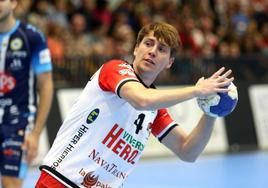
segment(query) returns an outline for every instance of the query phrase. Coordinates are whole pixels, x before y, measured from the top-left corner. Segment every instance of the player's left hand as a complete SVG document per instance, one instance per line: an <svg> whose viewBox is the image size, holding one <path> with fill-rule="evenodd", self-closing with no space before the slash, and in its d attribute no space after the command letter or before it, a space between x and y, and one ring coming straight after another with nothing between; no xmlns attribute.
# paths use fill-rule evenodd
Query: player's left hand
<svg viewBox="0 0 268 188"><path fill-rule="evenodd" d="M227 70L226 72L224 67L222 67L211 76L210 77L205 79L204 77L200 78L196 84L195 86L197 89L197 96L200 97L204 97L217 93L224 93L229 91L229 89L224 86L226 86L230 85L230 84L234 79L234 77L228 78L231 75L232 71L233 70Z"/></svg>
<svg viewBox="0 0 268 188"><path fill-rule="evenodd" d="M25 140L22 146L22 148L26 153L26 161L30 164L34 159L37 155L38 150L39 138L39 134L38 134L33 131L31 132L27 135L25 136Z"/></svg>

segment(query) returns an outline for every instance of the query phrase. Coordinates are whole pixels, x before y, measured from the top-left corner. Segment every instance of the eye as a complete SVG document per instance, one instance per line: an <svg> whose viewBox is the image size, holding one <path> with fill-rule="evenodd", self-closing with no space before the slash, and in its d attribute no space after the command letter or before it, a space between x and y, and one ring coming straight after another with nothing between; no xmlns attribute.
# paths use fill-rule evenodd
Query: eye
<svg viewBox="0 0 268 188"><path fill-rule="evenodd" d="M145 41L145 45L148 46L152 46L152 42L150 41Z"/></svg>
<svg viewBox="0 0 268 188"><path fill-rule="evenodd" d="M167 51L167 47L163 46L159 46L158 50L162 53L166 53Z"/></svg>

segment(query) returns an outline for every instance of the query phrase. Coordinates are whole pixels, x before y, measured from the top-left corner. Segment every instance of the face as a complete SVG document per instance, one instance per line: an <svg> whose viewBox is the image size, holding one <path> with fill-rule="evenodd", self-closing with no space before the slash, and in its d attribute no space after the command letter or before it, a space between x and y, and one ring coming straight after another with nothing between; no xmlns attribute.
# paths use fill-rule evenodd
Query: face
<svg viewBox="0 0 268 188"><path fill-rule="evenodd" d="M135 59L133 64L134 64L139 73L149 73L154 75L157 76L162 70L170 68L174 61L174 60L175 59L170 57L171 48L166 44L157 40L157 38L153 36L153 32L150 33L150 34L144 37L140 44L135 47L134 53Z"/></svg>
<svg viewBox="0 0 268 188"><path fill-rule="evenodd" d="M17 1L13 0L0 0L0 22L6 21L12 14L12 13L15 8L17 4Z"/></svg>

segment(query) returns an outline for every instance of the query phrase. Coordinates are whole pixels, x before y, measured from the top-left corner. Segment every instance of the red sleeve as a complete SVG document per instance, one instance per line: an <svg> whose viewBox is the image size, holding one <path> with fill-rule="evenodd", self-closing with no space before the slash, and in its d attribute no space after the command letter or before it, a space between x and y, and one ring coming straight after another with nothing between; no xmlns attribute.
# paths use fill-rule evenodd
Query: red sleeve
<svg viewBox="0 0 268 188"><path fill-rule="evenodd" d="M174 127L178 125L172 118L168 112L167 109L159 109L156 118L153 123L151 127L152 134L156 137L161 141Z"/></svg>
<svg viewBox="0 0 268 188"><path fill-rule="evenodd" d="M124 61L120 60L111 60L104 64L101 69L99 77L99 86L100 86L102 90L107 91L113 92L118 94L121 86L128 81L139 81L134 72L134 70L131 65Z"/></svg>

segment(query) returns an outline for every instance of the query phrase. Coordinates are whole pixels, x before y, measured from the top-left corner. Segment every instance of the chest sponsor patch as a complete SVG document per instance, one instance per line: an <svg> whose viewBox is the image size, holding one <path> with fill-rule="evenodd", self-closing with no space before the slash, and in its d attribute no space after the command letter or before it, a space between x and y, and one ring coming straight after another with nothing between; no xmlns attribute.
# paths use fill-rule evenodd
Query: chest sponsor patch
<svg viewBox="0 0 268 188"><path fill-rule="evenodd" d="M5 94L11 91L15 88L16 84L16 81L14 77L8 74L2 72L1 74L0 72L0 93L4 93Z"/></svg>
<svg viewBox="0 0 268 188"><path fill-rule="evenodd" d="M98 109L93 109L95 110L91 111L87 118L86 122L88 123L86 124L90 124L96 120L99 114L100 110L97 108Z"/></svg>

